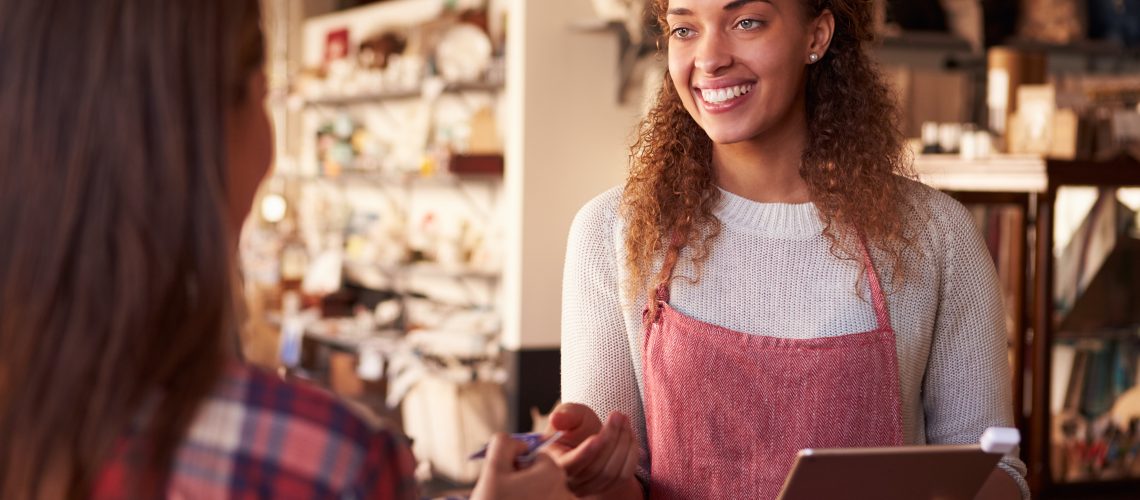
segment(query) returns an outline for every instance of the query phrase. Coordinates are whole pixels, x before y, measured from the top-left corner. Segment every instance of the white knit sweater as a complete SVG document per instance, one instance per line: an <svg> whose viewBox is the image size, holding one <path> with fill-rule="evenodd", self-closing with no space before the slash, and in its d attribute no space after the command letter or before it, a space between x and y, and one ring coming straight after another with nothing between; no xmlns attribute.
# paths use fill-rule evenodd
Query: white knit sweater
<svg viewBox="0 0 1140 500"><path fill-rule="evenodd" d="M1002 300L994 264L967 210L950 196L914 182L910 194L930 216L914 215L921 258L910 257L915 266L903 289L887 297L896 339L905 444L975 444L987 426L1012 426L1011 384ZM834 258L813 204L758 203L721 190L722 200L715 212L723 227L698 281L674 279L671 289L671 306L692 318L747 333L799 339L842 335L876 329L876 319L865 279L862 298L856 295L857 263ZM619 215L620 187L596 197L579 211L570 230L563 284L562 333L562 400L589 405L602 419L613 410L629 415L648 465L643 408L642 346L644 294L623 305L621 289L628 272L624 259L623 223ZM1024 464L1012 453L1000 463L1028 496ZM691 261L683 255L674 274L679 277L695 277ZM894 290L881 258L875 261L885 288Z"/></svg>

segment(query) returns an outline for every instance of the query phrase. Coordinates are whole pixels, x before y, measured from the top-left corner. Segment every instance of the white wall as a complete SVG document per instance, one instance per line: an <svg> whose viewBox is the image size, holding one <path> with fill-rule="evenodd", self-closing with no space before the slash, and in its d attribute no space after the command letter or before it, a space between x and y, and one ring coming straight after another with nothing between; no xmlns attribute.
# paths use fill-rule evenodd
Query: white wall
<svg viewBox="0 0 1140 500"><path fill-rule="evenodd" d="M507 249L503 280L504 346L511 349L556 348L560 343L560 307L562 272L568 228L576 211L592 197L624 180L627 162L627 146L637 120L639 105L617 106L617 36L607 33L585 33L571 29L573 22L595 18L590 0L511 0L508 27L508 132L506 157Z"/></svg>

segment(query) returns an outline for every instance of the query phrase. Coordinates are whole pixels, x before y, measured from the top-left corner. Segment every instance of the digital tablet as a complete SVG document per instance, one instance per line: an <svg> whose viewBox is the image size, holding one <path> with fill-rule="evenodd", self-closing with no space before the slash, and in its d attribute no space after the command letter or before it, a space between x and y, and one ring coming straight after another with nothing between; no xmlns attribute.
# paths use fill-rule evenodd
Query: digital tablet
<svg viewBox="0 0 1140 500"><path fill-rule="evenodd" d="M785 481L779 500L848 499L902 500L906 499L973 500L1004 454L1014 449L1019 441L1016 429L990 428L983 437L981 444L910 446L876 448L806 449L800 451Z"/></svg>

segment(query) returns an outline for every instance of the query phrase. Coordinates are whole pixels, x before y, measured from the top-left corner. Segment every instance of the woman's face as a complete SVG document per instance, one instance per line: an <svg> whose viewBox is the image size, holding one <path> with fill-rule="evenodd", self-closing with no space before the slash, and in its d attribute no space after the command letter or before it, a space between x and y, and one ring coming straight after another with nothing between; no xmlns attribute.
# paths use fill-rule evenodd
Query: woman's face
<svg viewBox="0 0 1140 500"><path fill-rule="evenodd" d="M265 102L268 92L266 74L259 69L250 76L246 85L246 98L229 111L227 118L228 182L228 215L231 232L235 237L240 233L241 227L250 210L256 192L272 161L273 149L272 131L265 107Z"/></svg>
<svg viewBox="0 0 1140 500"><path fill-rule="evenodd" d="M800 0L669 0L666 20L668 24L668 64L671 77L685 108L715 143L726 144L745 141L764 136L796 113L803 113L802 102L805 69L812 51L818 20L806 24Z"/></svg>

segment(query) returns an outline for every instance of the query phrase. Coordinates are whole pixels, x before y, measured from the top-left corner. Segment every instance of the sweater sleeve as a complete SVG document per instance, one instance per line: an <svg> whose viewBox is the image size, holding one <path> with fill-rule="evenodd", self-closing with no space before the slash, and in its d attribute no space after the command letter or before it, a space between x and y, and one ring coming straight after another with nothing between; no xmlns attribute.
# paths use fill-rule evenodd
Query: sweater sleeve
<svg viewBox="0 0 1140 500"><path fill-rule="evenodd" d="M629 417L636 438L640 444L643 470L647 470L648 459L643 411L636 370L637 341L626 329L621 296L620 256L617 215L619 190L615 189L600 196L583 207L577 215L570 230L563 277L561 359L562 401L580 403L592 408L603 422L611 411L618 411Z"/></svg>
<svg viewBox="0 0 1140 500"><path fill-rule="evenodd" d="M996 270L984 242L969 213L961 204L940 194L935 211L934 242L942 270L938 309L934 329L932 346L923 389L927 441L938 444L976 443L985 429L991 426L1013 427L1013 408L1003 304ZM1028 498L1028 487L1024 478L1026 469L1016 449L1003 458L999 467L1011 475L1018 484L1024 498Z"/></svg>

